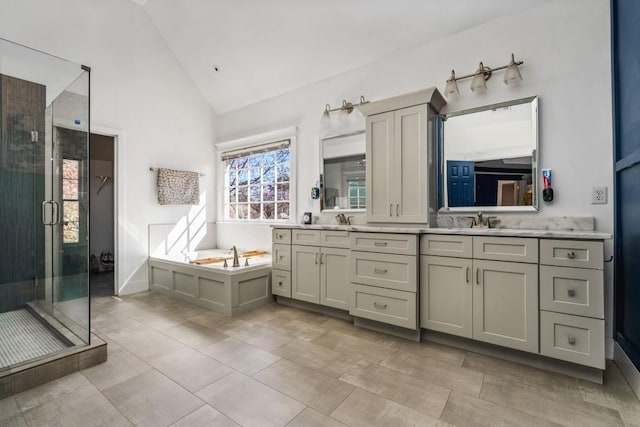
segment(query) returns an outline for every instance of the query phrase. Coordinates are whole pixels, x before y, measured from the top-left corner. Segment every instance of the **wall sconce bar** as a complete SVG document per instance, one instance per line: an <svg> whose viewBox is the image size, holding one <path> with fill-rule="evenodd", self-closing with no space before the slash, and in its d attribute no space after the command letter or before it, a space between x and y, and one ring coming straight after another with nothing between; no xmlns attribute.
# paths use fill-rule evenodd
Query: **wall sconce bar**
<svg viewBox="0 0 640 427"><path fill-rule="evenodd" d="M479 68L473 73L457 77L454 70L452 70L450 78L446 81L445 95L455 94L459 94L457 83L458 80L472 78L470 89L475 92L478 89L486 89L486 81L489 80L493 72L506 69L503 81L507 85L516 80L523 80L518 67L524 63L523 61L516 61L513 54L511 54L511 59L508 64L498 67L493 68L486 66L481 61L479 64Z"/></svg>

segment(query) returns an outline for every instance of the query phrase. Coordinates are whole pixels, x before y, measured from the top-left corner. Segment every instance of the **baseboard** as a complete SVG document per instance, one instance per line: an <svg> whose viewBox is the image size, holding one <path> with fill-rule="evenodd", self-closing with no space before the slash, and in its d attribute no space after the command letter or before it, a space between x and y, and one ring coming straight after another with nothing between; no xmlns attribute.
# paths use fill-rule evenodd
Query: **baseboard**
<svg viewBox="0 0 640 427"><path fill-rule="evenodd" d="M118 291L118 296L122 296L136 293L148 291L149 289L149 284L147 280L139 280L137 281L129 281L124 284Z"/></svg>
<svg viewBox="0 0 640 427"><path fill-rule="evenodd" d="M638 398L640 399L640 373L629 358L624 351L617 342L614 345L614 360L618 366L623 375L631 387Z"/></svg>

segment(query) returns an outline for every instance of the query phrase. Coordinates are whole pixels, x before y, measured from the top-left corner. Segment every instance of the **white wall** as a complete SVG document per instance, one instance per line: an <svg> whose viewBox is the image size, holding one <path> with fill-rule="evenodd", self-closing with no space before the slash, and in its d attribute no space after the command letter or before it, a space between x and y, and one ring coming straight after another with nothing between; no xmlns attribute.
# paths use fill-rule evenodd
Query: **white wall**
<svg viewBox="0 0 640 427"><path fill-rule="evenodd" d="M554 203L540 206L541 214L557 216L568 215L594 215L598 231L613 232L613 204L611 199L607 205L590 205L591 186L604 185L611 189L613 184L612 152L609 0L564 0L547 4L520 14L485 24L433 43L401 52L386 60L363 67L266 101L218 116L217 121L218 140L233 139L286 126L298 125L298 216L310 210L319 215L319 202L310 200L309 191L318 178L319 152L318 144L320 121L325 104L339 105L343 98L356 102L361 94L374 101L436 85L442 91L453 67L459 76L476 71L479 61L494 67L507 64L513 51L517 59L525 61L521 71L524 80L514 87L502 84L502 72L496 72L484 94L476 94L468 90L469 80L459 82L461 95L449 99L444 111L455 111L535 95L540 97L540 168L553 168ZM608 263L605 275L607 287L607 332L611 337L612 303L612 271ZM607 241L605 253L607 257L612 253L612 241Z"/></svg>
<svg viewBox="0 0 640 427"><path fill-rule="evenodd" d="M139 6L128 0L3 0L0 16L0 37L91 67L91 120L93 124L122 131L125 139L118 142L118 157L116 175L121 203L118 207L119 261L118 285L121 294L147 289L147 236L149 223L178 223L189 211L189 206L159 206L155 199L155 175L147 169L151 166L200 171L207 175L201 179L201 189L206 199L213 200L213 183L215 175L213 160L214 119L212 111L179 64L156 29ZM215 213L213 209L205 205L206 220L213 221Z"/></svg>

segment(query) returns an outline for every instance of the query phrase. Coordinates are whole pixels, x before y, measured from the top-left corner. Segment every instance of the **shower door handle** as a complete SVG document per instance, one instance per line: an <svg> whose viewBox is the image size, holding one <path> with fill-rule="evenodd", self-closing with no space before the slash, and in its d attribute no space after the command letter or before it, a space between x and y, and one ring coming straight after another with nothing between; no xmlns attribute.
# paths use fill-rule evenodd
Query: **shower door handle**
<svg viewBox="0 0 640 427"><path fill-rule="evenodd" d="M41 220L43 225L54 225L53 218L53 212L51 209L51 221L46 221L46 208L48 205L52 205L52 201L51 201L46 200L42 202L41 207Z"/></svg>
<svg viewBox="0 0 640 427"><path fill-rule="evenodd" d="M55 219L52 224L53 225L54 225L60 224L60 204L56 201L51 201L52 204L55 208Z"/></svg>

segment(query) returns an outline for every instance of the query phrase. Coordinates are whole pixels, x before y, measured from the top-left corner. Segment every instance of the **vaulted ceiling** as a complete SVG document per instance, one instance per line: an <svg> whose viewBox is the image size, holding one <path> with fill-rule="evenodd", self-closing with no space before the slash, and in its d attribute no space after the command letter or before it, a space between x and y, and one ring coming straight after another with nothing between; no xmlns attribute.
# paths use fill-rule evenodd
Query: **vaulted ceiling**
<svg viewBox="0 0 640 427"><path fill-rule="evenodd" d="M217 113L233 110L322 80L358 67L378 61L398 51L418 46L504 16L515 14L548 0L224 0L131 0L140 5L156 26L192 80Z"/></svg>

